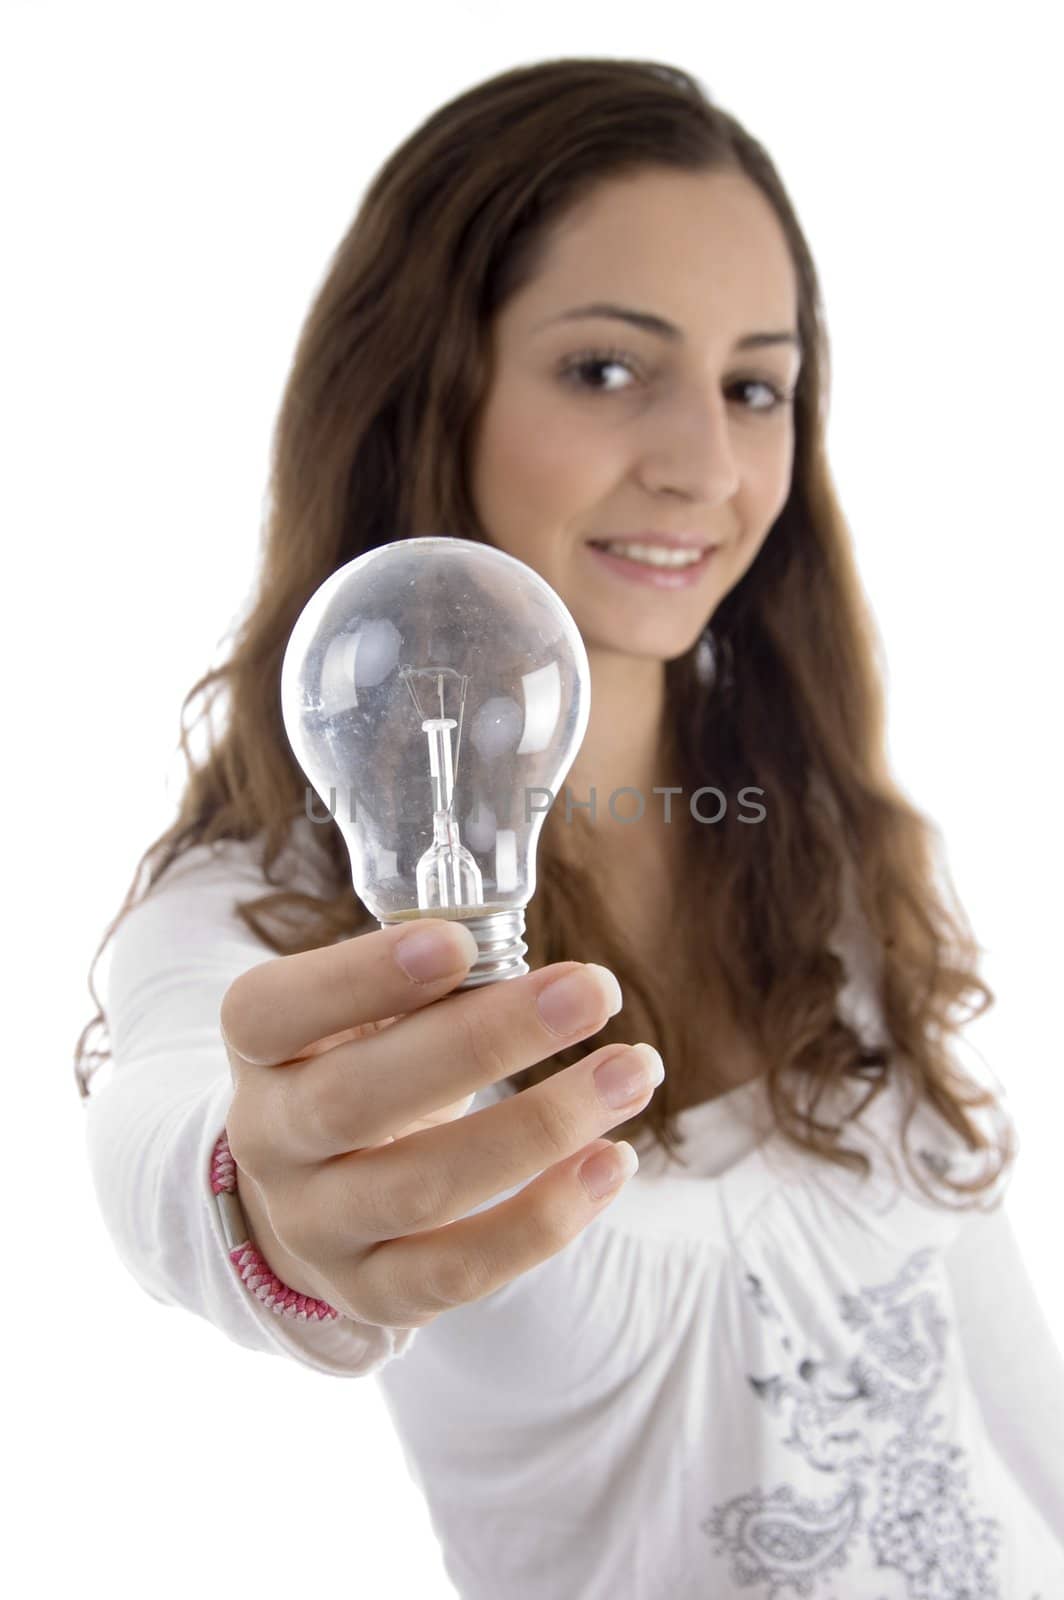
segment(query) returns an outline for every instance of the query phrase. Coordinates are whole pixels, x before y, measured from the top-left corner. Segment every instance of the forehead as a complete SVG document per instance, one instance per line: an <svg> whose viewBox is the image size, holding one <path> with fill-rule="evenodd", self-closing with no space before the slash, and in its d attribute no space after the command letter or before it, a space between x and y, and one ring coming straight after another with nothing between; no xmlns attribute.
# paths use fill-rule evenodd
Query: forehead
<svg viewBox="0 0 1064 1600"><path fill-rule="evenodd" d="M751 180L736 172L682 173L657 169L602 181L548 229L536 275L514 301L514 314L527 322L591 299L628 301L698 328L717 311L761 325L768 316L781 326L797 315L798 283L786 235L771 202Z"/></svg>

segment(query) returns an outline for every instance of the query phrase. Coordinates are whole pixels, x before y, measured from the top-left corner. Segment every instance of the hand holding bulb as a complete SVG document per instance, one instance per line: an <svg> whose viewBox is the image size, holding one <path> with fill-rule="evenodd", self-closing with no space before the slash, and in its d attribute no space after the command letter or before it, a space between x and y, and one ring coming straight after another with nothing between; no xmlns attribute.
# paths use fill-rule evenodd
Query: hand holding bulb
<svg viewBox="0 0 1064 1600"><path fill-rule="evenodd" d="M521 644L488 630L503 675L474 687L485 660L475 637L463 655L450 628L426 620L434 609L422 595L412 597L422 620L400 640L380 629L360 632L336 625L345 607L318 606L313 627L297 629L299 671L286 679L304 766L312 781L356 781L350 750L375 754L374 785L355 784L370 801L345 833L357 889L383 925L380 931L259 964L237 978L224 995L219 1018L235 1087L226 1127L252 1241L282 1282L358 1321L395 1328L420 1327L445 1310L482 1298L558 1252L610 1201L638 1164L635 1151L604 1136L643 1108L664 1072L655 1050L611 1044L552 1076L466 1116L475 1093L597 1032L621 1007L620 987L605 968L568 960L530 973L522 960L523 909L534 886L535 823L501 815L504 786L547 769L563 776L584 732L579 707L565 697L563 671L587 666L550 605L534 606ZM484 587L469 583L460 593L468 621L483 620ZM518 701L513 681L545 669ZM476 797L491 814L485 824L469 808ZM555 691L537 691L556 667ZM412 814L404 817L395 796L411 799ZM389 773L397 785L389 799L381 783ZM361 611L361 628L383 619Z"/></svg>

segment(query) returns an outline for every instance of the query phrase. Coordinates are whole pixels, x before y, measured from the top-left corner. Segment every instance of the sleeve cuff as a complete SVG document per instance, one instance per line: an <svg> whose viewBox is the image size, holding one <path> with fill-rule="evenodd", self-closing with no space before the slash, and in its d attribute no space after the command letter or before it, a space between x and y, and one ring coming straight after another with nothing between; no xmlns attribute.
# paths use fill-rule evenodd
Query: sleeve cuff
<svg viewBox="0 0 1064 1600"><path fill-rule="evenodd" d="M225 1291L235 1313L251 1319L266 1343L262 1346L287 1355L314 1369L333 1376L357 1377L370 1375L410 1348L418 1328L392 1328L360 1323L344 1315L320 1323L286 1317L257 1299L244 1284L231 1258L217 1199L211 1188L210 1173L214 1145L222 1131L232 1100L232 1084L223 1078L210 1093L203 1122L198 1166L202 1200L218 1281L226 1286Z"/></svg>

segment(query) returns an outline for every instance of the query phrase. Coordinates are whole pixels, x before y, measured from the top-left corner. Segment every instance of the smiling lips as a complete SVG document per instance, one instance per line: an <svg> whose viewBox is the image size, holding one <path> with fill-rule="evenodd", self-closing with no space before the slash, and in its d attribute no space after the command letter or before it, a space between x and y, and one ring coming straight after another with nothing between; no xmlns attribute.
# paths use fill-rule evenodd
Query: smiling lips
<svg viewBox="0 0 1064 1600"><path fill-rule="evenodd" d="M703 553L696 550L684 550L635 542L610 541L602 543L594 542L594 547L622 558L666 569L682 569L697 564L702 558Z"/></svg>
<svg viewBox="0 0 1064 1600"><path fill-rule="evenodd" d="M707 552L717 547L705 544L695 538L655 533L642 533L633 535L590 540L593 548L629 561L636 562L664 570L680 571L700 564Z"/></svg>
<svg viewBox="0 0 1064 1600"><path fill-rule="evenodd" d="M697 582L716 551L716 546L696 548L675 543L611 540L591 540L588 544L597 562L619 577L661 589L687 588Z"/></svg>
<svg viewBox="0 0 1064 1600"><path fill-rule="evenodd" d="M693 534L678 535L655 532L641 532L630 535L608 536L590 540L592 548L630 562L653 567L659 570L680 571L702 565L707 554L718 547Z"/></svg>

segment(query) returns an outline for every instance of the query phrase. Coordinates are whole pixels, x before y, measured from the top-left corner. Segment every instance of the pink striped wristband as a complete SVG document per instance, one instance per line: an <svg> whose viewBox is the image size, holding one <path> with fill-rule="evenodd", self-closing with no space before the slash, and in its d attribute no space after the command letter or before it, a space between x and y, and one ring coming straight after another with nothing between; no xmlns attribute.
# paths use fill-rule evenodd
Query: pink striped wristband
<svg viewBox="0 0 1064 1600"><path fill-rule="evenodd" d="M227 1131L224 1127L212 1151L210 1183L219 1214L229 1256L240 1278L256 1299L279 1315L309 1323L317 1323L337 1319L341 1313L325 1302L296 1292L281 1281L251 1242L250 1233L237 1190L237 1170L229 1147Z"/></svg>

